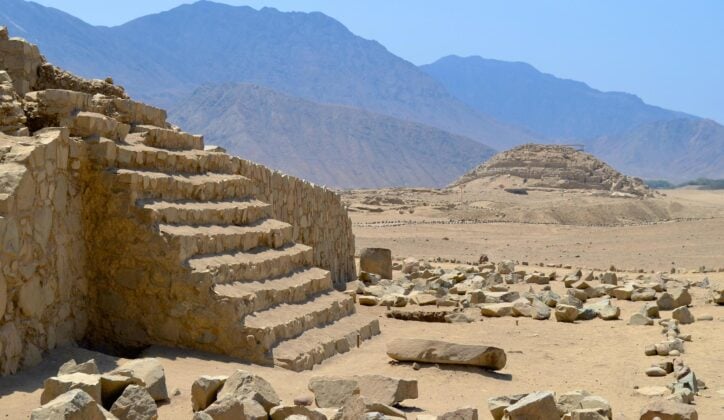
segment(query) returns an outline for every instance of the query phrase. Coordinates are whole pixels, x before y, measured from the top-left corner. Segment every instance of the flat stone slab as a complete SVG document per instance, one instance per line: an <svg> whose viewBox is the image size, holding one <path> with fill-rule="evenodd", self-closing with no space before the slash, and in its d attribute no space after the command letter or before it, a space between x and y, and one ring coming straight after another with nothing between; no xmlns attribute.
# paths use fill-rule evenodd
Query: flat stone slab
<svg viewBox="0 0 724 420"><path fill-rule="evenodd" d="M480 345L467 345L433 340L415 339L397 339L387 343L387 355L393 359L401 361L476 366L497 370L504 368L507 360L504 350L496 347Z"/></svg>

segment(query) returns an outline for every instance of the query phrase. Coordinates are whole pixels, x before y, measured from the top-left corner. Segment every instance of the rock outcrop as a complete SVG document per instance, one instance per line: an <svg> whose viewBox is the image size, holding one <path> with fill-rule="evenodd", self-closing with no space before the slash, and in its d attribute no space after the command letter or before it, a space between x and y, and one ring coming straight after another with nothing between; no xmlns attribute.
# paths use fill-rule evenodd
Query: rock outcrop
<svg viewBox="0 0 724 420"><path fill-rule="evenodd" d="M451 185L460 186L476 180L495 181L505 177L514 178L517 182L513 184L518 187L530 187L568 189L579 189L610 192L635 196L649 196L653 194L641 179L623 175L610 166L589 154L570 146L556 145L525 144L498 154L483 164L475 168Z"/></svg>
<svg viewBox="0 0 724 420"><path fill-rule="evenodd" d="M19 38L9 38L3 27L0 36L0 274L0 375L40 362L43 351L82 339L109 350L124 351L154 344L191 348L234 356L257 363L277 365L296 370L307 369L336 353L346 352L379 332L378 321L356 314L352 297L336 290L355 277L354 244L350 221L337 193L204 146L202 137L185 133L166 121L166 111L131 100L112 80L85 80L48 64L35 46Z"/></svg>

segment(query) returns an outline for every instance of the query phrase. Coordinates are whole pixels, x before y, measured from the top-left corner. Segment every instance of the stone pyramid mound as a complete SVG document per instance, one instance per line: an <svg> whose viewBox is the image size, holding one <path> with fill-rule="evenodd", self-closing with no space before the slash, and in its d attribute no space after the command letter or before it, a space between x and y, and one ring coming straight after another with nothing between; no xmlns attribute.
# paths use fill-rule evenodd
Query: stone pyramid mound
<svg viewBox="0 0 724 420"><path fill-rule="evenodd" d="M518 180L517 186L536 188L579 189L606 191L637 196L650 196L652 192L641 179L624 175L592 155L571 146L557 145L525 144L498 154L464 175L450 186L462 186L478 180L493 182L505 178L514 178Z"/></svg>
<svg viewBox="0 0 724 420"><path fill-rule="evenodd" d="M355 349L361 342L379 333L378 320L357 314L353 297L343 292L346 281L355 277L353 236L347 212L336 193L204 145L203 137L186 133L166 121L166 111L131 100L112 80L84 80L47 63L36 47L19 38L9 38L5 29L0 27L0 284L0 366L0 375L40 362L45 351L62 344L84 342L104 350L122 352L154 345L182 347L224 354L257 363L297 370L310 369L328 357Z"/></svg>

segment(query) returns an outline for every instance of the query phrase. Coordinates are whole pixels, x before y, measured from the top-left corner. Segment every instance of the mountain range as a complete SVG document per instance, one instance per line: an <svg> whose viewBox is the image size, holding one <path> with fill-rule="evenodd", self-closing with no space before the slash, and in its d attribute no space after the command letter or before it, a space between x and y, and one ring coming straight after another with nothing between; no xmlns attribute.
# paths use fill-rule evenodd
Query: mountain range
<svg viewBox="0 0 724 420"><path fill-rule="evenodd" d="M343 188L390 186L444 186L459 173L494 155L493 149L467 138L453 135L445 131L420 124L341 105L319 104L254 85L244 84L226 84L199 88L169 115L187 130L208 134L205 138L207 142L233 150L246 158L277 168L284 168L291 173L301 174L317 183Z"/></svg>
<svg viewBox="0 0 724 420"><path fill-rule="evenodd" d="M258 10L203 1L137 19L117 27L92 26L64 12L22 0L1 0L0 25L7 25L13 36L21 36L39 45L50 61L83 76L101 78L111 76L135 98L171 109L171 116L190 130L202 131L210 141L226 146L227 150L316 182L336 186L443 185L457 178L489 155L490 147L501 150L527 142L580 143L616 167L634 175L675 180L700 176L724 177L724 162L720 153L723 128L715 122L649 105L629 93L601 92L582 83L544 74L528 64L449 56L421 68L387 51L380 43L356 36L339 22L321 13L282 12L269 8ZM294 151L276 157L275 150ZM364 155L355 162L354 153Z"/></svg>

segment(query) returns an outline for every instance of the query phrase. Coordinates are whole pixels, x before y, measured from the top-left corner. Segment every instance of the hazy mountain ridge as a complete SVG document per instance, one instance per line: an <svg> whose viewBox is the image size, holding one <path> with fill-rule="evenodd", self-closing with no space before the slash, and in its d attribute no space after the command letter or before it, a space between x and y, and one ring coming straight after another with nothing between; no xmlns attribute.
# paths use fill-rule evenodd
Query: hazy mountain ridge
<svg viewBox="0 0 724 420"><path fill-rule="evenodd" d="M591 152L609 162L618 169L630 174L649 179L663 179L680 182L700 177L724 178L724 126L707 119L689 119L685 118L644 124L620 135L601 137L592 143Z"/></svg>
<svg viewBox="0 0 724 420"><path fill-rule="evenodd" d="M658 121L692 117L685 114L646 104L638 97L628 93L599 91L582 82L560 78L541 72L527 63L499 61L476 56L470 57L447 56L431 64L420 66L424 71L443 84L451 93L471 107L508 123L523 126L550 139L576 139L580 141L593 140L603 135L620 134L642 124Z"/></svg>
<svg viewBox="0 0 724 420"><path fill-rule="evenodd" d="M336 187L444 186L493 154L493 150L472 140L431 127L345 106L317 104L258 86L246 84L225 84L199 88L170 113L172 120L191 131L205 133L207 144L221 145L230 152L320 184Z"/></svg>

